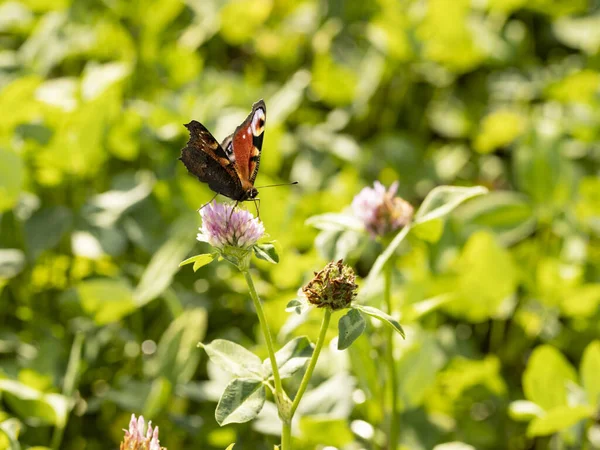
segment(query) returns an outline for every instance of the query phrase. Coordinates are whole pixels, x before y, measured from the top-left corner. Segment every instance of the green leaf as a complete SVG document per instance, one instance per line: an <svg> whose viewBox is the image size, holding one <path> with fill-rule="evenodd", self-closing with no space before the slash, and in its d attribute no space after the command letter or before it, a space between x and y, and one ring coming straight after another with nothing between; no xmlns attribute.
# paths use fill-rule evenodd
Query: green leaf
<svg viewBox="0 0 600 450"><path fill-rule="evenodd" d="M166 378L162 376L154 378L149 392L145 400L143 410L143 415L147 417L156 417L165 407L169 402L172 397L173 384ZM183 384L189 380L184 380L182 384Z"/></svg>
<svg viewBox="0 0 600 450"><path fill-rule="evenodd" d="M76 285L75 289L82 307L86 312L91 315L97 324L102 325L118 321L136 309L137 307L134 301L132 289L126 281L120 279L106 278L101 278L82 281Z"/></svg>
<svg viewBox="0 0 600 450"><path fill-rule="evenodd" d="M312 355L313 351L313 347L309 339L305 336L301 336L293 339L285 345L275 354L280 376L282 379L291 377L298 371L304 367ZM269 357L262 362L265 377L272 377L272 368Z"/></svg>
<svg viewBox="0 0 600 450"><path fill-rule="evenodd" d="M454 441L436 445L433 449L434 450L477 450L472 446L468 444L462 442Z"/></svg>
<svg viewBox="0 0 600 450"><path fill-rule="evenodd" d="M472 235L464 246L462 252L456 260L452 268L457 277L451 276L449 285L453 290L452 294L454 298L442 308L456 316L472 322L478 322L501 315L503 303L516 292L519 280L519 274L517 268L509 251L499 245L494 235L485 231L481 231Z"/></svg>
<svg viewBox="0 0 600 450"><path fill-rule="evenodd" d="M466 237L479 230L484 229L491 231L505 245L510 245L522 241L535 230L537 223L533 208L527 196L511 191L496 191L471 200L454 215L461 227L461 234Z"/></svg>
<svg viewBox="0 0 600 450"><path fill-rule="evenodd" d="M357 309L351 308L346 314L339 319L338 326L338 350L343 350L347 348L362 334L366 327L366 323L363 317Z"/></svg>
<svg viewBox="0 0 600 450"><path fill-rule="evenodd" d="M197 349L197 342L203 338L206 332L207 314L203 308L186 309L172 322L161 337L155 354L147 361L145 369L149 377L163 377L167 379L174 385L190 381L196 369L200 359L200 353Z"/></svg>
<svg viewBox="0 0 600 450"><path fill-rule="evenodd" d="M576 381L576 373L574 369L564 356L555 348L549 345L543 345L536 348L532 353L527 364L527 367L523 375L523 387L526 398L548 411L558 407L567 405L567 387L568 383Z"/></svg>
<svg viewBox="0 0 600 450"><path fill-rule="evenodd" d="M308 307L307 302L297 298L288 302L285 308L286 312L294 312L299 315Z"/></svg>
<svg viewBox="0 0 600 450"><path fill-rule="evenodd" d="M587 346L583 354L582 358L580 371L582 384L587 396L588 401L591 406L596 407L600 405L600 340L595 340Z"/></svg>
<svg viewBox="0 0 600 450"><path fill-rule="evenodd" d="M23 161L17 153L0 148L0 213L10 209L16 204L24 182L24 178L25 174Z"/></svg>
<svg viewBox="0 0 600 450"><path fill-rule="evenodd" d="M258 244L254 245L253 250L255 254L258 258L269 262L276 265L279 261L279 256L274 245L271 243L265 243L263 244Z"/></svg>
<svg viewBox="0 0 600 450"><path fill-rule="evenodd" d="M204 348L212 362L224 370L238 377L250 378L257 380L263 380L265 375L262 368L262 362L258 356L238 344L228 340L221 339L217 339L208 344L198 344Z"/></svg>
<svg viewBox="0 0 600 450"><path fill-rule="evenodd" d="M354 216L349 214L337 213L327 213L319 215L313 216L306 220L305 224L324 231L344 231L348 230L359 231L364 231L364 225L361 220Z"/></svg>
<svg viewBox="0 0 600 450"><path fill-rule="evenodd" d="M24 253L20 250L16 249L0 249L0 279L9 279L14 277L19 274L22 270L25 264L25 257Z"/></svg>
<svg viewBox="0 0 600 450"><path fill-rule="evenodd" d="M232 450L235 444L236 443L233 443L229 445L225 450Z"/></svg>
<svg viewBox="0 0 600 450"><path fill-rule="evenodd" d="M53 248L58 245L62 238L71 226L72 220L72 213L68 208L61 206L43 208L35 212L25 223L24 228L27 252L30 259L34 260L44 251Z"/></svg>
<svg viewBox="0 0 600 450"><path fill-rule="evenodd" d="M415 215L414 220L414 224L421 224L433 220L442 218L446 216L462 203L471 198L485 194L489 191L483 186L468 187L438 186L431 191L424 200L419 209Z"/></svg>
<svg viewBox="0 0 600 450"><path fill-rule="evenodd" d="M397 332L405 339L405 333L398 321L391 316L384 312L374 307L356 304L352 307L370 316L382 321L386 325L390 327Z"/></svg>
<svg viewBox="0 0 600 450"><path fill-rule="evenodd" d="M70 409L71 401L66 397L59 394L46 394L39 391L17 381L6 379L0 379L0 392L4 393L3 399L5 400L12 410L16 412L21 417L30 419L34 418L42 423L61 427L65 425L68 412Z"/></svg>
<svg viewBox="0 0 600 450"><path fill-rule="evenodd" d="M572 407L564 405L551 409L548 413L540 417L534 418L527 428L527 436L532 437L548 435L564 430L570 427L580 421L587 418L592 418L594 413L594 408L587 406L574 406Z"/></svg>
<svg viewBox="0 0 600 450"><path fill-rule="evenodd" d="M266 396L266 392L265 387L262 382L254 379L235 378L228 384L219 401L215 413L215 418L221 427L230 423L244 423L253 419L259 414L263 407Z"/></svg>
<svg viewBox="0 0 600 450"><path fill-rule="evenodd" d="M8 441L8 446L5 450L20 450L21 448L18 440L19 434L21 430L21 422L15 418L11 418L0 422L0 433L6 437ZM0 439L0 445L2 442Z"/></svg>
<svg viewBox="0 0 600 450"><path fill-rule="evenodd" d="M211 253L209 254L202 254L191 257L179 263L179 267L189 264L193 263L193 267L194 273L200 268L212 262L218 255L217 253Z"/></svg>
<svg viewBox="0 0 600 450"><path fill-rule="evenodd" d="M309 445L313 448L328 445L340 448L352 442L354 437L349 427L349 422L344 419L338 419L324 416L301 416L299 423L299 427L301 434L301 438L305 445Z"/></svg>
<svg viewBox="0 0 600 450"><path fill-rule="evenodd" d="M544 410L538 405L530 401L524 400L518 400L510 403L508 411L511 418L516 421L526 421L528 422L537 417L541 417L545 414Z"/></svg>
<svg viewBox="0 0 600 450"><path fill-rule="evenodd" d="M412 235L416 236L418 238L428 242L437 242L440 238L443 232L444 226L444 220L437 218L439 219L433 219L426 222L417 224L413 224L411 231Z"/></svg>
<svg viewBox="0 0 600 450"><path fill-rule="evenodd" d="M194 242L188 234L193 227L194 222L191 216L186 216L176 222L169 234L171 236L159 249L154 255L143 273L134 293L134 297L138 306L142 306L162 294L171 284L173 277L178 270L178 264L188 253Z"/></svg>
<svg viewBox="0 0 600 450"><path fill-rule="evenodd" d="M374 289L374 285L377 285L377 280L384 266L396 251L404 239L407 235L411 228L410 226L406 226L401 231L397 233L390 244L386 248L377 258L371 269L364 285L360 292L361 296L369 296Z"/></svg>

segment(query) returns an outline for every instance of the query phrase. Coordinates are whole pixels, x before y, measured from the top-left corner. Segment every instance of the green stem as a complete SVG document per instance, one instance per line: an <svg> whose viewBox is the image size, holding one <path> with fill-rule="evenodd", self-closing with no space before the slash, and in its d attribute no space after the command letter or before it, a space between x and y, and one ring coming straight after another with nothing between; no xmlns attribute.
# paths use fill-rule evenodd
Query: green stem
<svg viewBox="0 0 600 450"><path fill-rule="evenodd" d="M247 283L254 306L257 313L264 338L266 342L269 358L271 363L275 388L275 399L280 415L285 422L286 415L284 410L286 397L282 385L281 379L278 368L271 334L265 317L261 302L259 298L251 276L248 270L242 270ZM286 449L290 447L282 447L282 449Z"/></svg>
<svg viewBox="0 0 600 450"><path fill-rule="evenodd" d="M282 444L280 448L282 450L287 450L291 449L291 420L288 422L283 421L282 432Z"/></svg>
<svg viewBox="0 0 600 450"><path fill-rule="evenodd" d="M84 340L84 335L81 333L77 333L73 342L65 375L63 385L62 394L68 398L72 397L77 385L77 373L79 369L81 358L81 352ZM51 447L53 450L57 450L60 448L63 438L65 428L67 424L68 416L68 411L65 416L59 420L55 428L52 436Z"/></svg>
<svg viewBox="0 0 600 450"><path fill-rule="evenodd" d="M303 377L299 388L292 405L290 413L290 423L302 397L308 386L309 381L316 365L318 358L324 343L331 316L331 311L329 308L325 308L325 312L322 321L320 331L316 345L312 355L307 369Z"/></svg>
<svg viewBox="0 0 600 450"><path fill-rule="evenodd" d="M272 337L264 313L261 302L256 291L252 278L248 270L244 270L243 273L245 277L255 309L258 315L259 321L266 343L270 361L271 362L277 400L278 401L283 398L283 391L282 384L276 360Z"/></svg>
<svg viewBox="0 0 600 450"><path fill-rule="evenodd" d="M398 438L400 434L399 425L399 415L397 376L394 355L394 330L388 329L386 352L386 361L388 368L389 387L391 402L389 437L389 444L388 448L391 450L396 450L398 446ZM392 281L392 265L390 260L384 267L384 299L388 314L392 315L391 289Z"/></svg>

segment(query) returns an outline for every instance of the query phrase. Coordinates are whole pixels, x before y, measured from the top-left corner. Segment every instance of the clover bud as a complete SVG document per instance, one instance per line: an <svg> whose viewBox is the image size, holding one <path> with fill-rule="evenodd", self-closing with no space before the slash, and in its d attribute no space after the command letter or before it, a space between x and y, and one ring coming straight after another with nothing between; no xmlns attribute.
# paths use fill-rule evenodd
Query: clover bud
<svg viewBox="0 0 600 450"><path fill-rule="evenodd" d="M301 289L309 302L319 308L324 307L334 310L344 309L349 307L356 294L355 274L351 267L344 264L342 260L328 263L321 271L315 273L314 277L306 286Z"/></svg>

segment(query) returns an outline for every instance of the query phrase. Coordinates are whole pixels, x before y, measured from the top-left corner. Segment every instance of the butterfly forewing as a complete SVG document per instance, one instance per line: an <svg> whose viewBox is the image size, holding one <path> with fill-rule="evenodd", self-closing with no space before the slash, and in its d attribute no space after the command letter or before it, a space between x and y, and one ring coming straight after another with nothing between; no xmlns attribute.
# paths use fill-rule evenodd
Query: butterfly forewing
<svg viewBox="0 0 600 450"><path fill-rule="evenodd" d="M238 126L232 136L232 147L236 164L236 169L240 176L241 180L246 181L249 185L253 185L257 175L259 166L266 119L266 105L262 99L253 105L252 110L248 116L242 124Z"/></svg>
<svg viewBox="0 0 600 450"><path fill-rule="evenodd" d="M182 149L180 158L189 172L195 175L201 181L207 183L212 190L233 199L238 199L243 197L244 191L241 182L233 164L228 157L226 152L207 129L203 125L196 121L192 121L186 125L190 133L190 137L186 147Z"/></svg>

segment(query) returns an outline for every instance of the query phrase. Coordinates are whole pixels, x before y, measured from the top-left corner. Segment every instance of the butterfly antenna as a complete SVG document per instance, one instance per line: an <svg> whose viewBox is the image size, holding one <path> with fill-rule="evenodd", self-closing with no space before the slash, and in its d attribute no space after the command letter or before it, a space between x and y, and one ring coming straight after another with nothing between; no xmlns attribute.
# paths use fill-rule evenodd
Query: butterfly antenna
<svg viewBox="0 0 600 450"><path fill-rule="evenodd" d="M256 189L261 189L265 188L283 186L294 185L298 184L298 181L293 181L295 182L276 184L268 185L256 187Z"/></svg>

